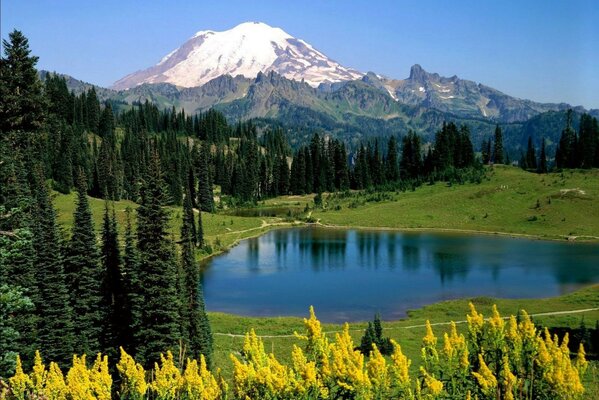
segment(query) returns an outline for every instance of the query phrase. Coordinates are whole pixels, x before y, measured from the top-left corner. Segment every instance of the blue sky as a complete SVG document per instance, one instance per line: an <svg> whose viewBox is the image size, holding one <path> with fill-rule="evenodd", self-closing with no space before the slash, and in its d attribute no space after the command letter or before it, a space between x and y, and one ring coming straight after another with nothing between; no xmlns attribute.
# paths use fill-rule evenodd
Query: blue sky
<svg viewBox="0 0 599 400"><path fill-rule="evenodd" d="M99 1L1 0L1 34L4 39L13 28L21 29L29 39L33 53L40 57L38 67L68 74L85 81L107 86L128 73L151 66L199 30L225 30L245 21L260 21L280 27L292 35L301 38L342 64L365 72L372 71L396 78L407 78L411 64L420 63L425 70L447 76L453 75L483 83L511 95L538 101L563 102L599 109L599 6L595 0L495 1L401 1L397 0L341 1L177 1L147 0L143 1L109 0Z"/></svg>

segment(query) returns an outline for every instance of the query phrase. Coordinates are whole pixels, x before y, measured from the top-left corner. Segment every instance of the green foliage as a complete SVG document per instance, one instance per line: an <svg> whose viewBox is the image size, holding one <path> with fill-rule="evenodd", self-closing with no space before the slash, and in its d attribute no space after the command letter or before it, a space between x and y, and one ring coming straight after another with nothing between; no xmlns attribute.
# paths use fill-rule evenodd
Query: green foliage
<svg viewBox="0 0 599 400"><path fill-rule="evenodd" d="M77 206L74 213L71 235L64 263L66 272L73 313L73 321L78 333L75 338L74 349L77 353L85 353L94 354L100 351L100 338L102 327L104 309L101 302L102 271L100 263L100 255L96 243L96 237L90 207L83 187L84 177L81 177L81 182L77 194Z"/></svg>
<svg viewBox="0 0 599 400"><path fill-rule="evenodd" d="M19 327L14 320L16 316L33 308L33 304L29 298L25 296L21 290L3 283L0 287L0 377L9 376L13 374L16 361L16 357L19 352L22 332L17 329L26 327Z"/></svg>
<svg viewBox="0 0 599 400"><path fill-rule="evenodd" d="M28 39L17 29L8 34L8 40L3 40L4 56L0 58L0 132L4 134L11 132L38 132L43 126L46 108L46 103L42 91L42 86L35 67L39 58L30 54Z"/></svg>
<svg viewBox="0 0 599 400"><path fill-rule="evenodd" d="M35 252L34 262L36 267L35 274L40 301L36 305L36 312L38 316L37 346L44 349L44 355L55 360L61 365L67 365L70 361L75 348L74 336L73 313L66 281L60 238L56 221L56 217L42 173L37 169L35 173L35 182L34 191L36 198L32 229L34 235L33 244Z"/></svg>
<svg viewBox="0 0 599 400"><path fill-rule="evenodd" d="M180 332L179 297L177 293L177 268L173 242L168 232L168 214L164 207L167 201L159 158L156 150L152 151L144 184L141 190L141 203L137 210L137 248L139 257L138 274L140 295L143 303L141 311L140 321L137 325L136 334L137 351L146 365L151 365L160 359L160 354L169 349L173 350L178 346L181 336Z"/></svg>

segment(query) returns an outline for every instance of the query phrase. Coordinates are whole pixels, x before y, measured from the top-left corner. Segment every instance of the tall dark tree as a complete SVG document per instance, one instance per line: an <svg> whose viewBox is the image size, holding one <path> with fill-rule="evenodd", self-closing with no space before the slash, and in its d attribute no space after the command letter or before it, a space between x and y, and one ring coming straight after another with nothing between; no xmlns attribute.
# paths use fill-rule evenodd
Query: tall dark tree
<svg viewBox="0 0 599 400"><path fill-rule="evenodd" d="M543 138L541 144L539 159L537 167L537 171L540 173L547 173L548 171L547 164L546 151L546 147L545 138Z"/></svg>
<svg viewBox="0 0 599 400"><path fill-rule="evenodd" d="M102 264L102 297L103 315L101 343L102 352L114 360L118 355L119 345L126 349L131 349L131 340L133 332L130 328L132 326L131 309L127 295L124 275L121 268L121 261L116 218L114 208L110 212L107 201L105 207L102 228L101 260Z"/></svg>
<svg viewBox="0 0 599 400"><path fill-rule="evenodd" d="M490 148L490 140L483 139L482 143L481 144L481 149L482 163L486 165L487 163L488 165L491 159Z"/></svg>
<svg viewBox="0 0 599 400"><path fill-rule="evenodd" d="M52 205L43 175L40 169L36 167L34 191L36 198L33 226L36 273L36 279L38 287L39 298L44 300L36 304L37 314L39 318L37 343L44 357L53 360L63 367L70 364L74 348L74 327L72 319L73 315L67 287L58 229L56 222L56 213Z"/></svg>
<svg viewBox="0 0 599 400"><path fill-rule="evenodd" d="M214 212L214 203L212 185L209 168L209 164L210 152L208 143L203 143L200 147L198 154L197 170L198 184L198 204L201 210L207 212Z"/></svg>
<svg viewBox="0 0 599 400"><path fill-rule="evenodd" d="M75 342L75 352L82 354L95 354L100 351L100 338L102 327L104 309L101 302L102 271L100 263L95 232L92 219L92 215L86 195L85 184L85 178L80 176L77 191L77 203L75 211L71 235L65 260L65 266L70 286L71 300L73 311L73 321L78 332Z"/></svg>
<svg viewBox="0 0 599 400"><path fill-rule="evenodd" d="M133 209L126 207L126 220L124 240L124 249L122 271L124 290L126 294L126 301L129 305L130 320L128 330L132 333L127 341L129 348L126 344L122 345L127 351L134 354L137 352L138 342L137 343L138 335L135 333L141 329L142 319L142 311L144 307L142 288L140 283L139 262L139 258L136 245L136 239L132 224L131 215Z"/></svg>
<svg viewBox="0 0 599 400"><path fill-rule="evenodd" d="M502 131L499 125L497 124L495 129L494 144L493 161L497 164L503 164L505 159L503 145Z"/></svg>
<svg viewBox="0 0 599 400"><path fill-rule="evenodd" d="M139 257L138 279L144 308L141 311L141 321L136 332L137 351L140 358L148 366L159 360L160 354L176 348L181 337L180 332L179 297L177 293L177 270L176 257L173 251L173 243L168 232L169 219L167 211L163 207L167 201L159 158L156 148L152 150L147 172L141 191L141 203L137 210L137 246Z"/></svg>
<svg viewBox="0 0 599 400"><path fill-rule="evenodd" d="M0 250L0 282L9 286L11 291L21 292L23 300L28 299L35 305L40 302L36 279L35 253L33 246L32 223L32 214L33 200L26 174L26 168L19 156L15 157L14 149L9 150L0 140ZM36 347L36 335L37 317L34 307L27 306L10 311L10 317L5 326L18 333L11 345L4 348L4 357L0 355L6 362L7 352L13 351L10 363L14 367L14 356L19 353L26 367L30 367ZM8 376L9 371L2 369L4 363L0 361L0 376Z"/></svg>
<svg viewBox="0 0 599 400"><path fill-rule="evenodd" d="M42 90L42 84L38 76L36 68L38 57L30 55L28 39L19 30L14 30L9 35L8 40L3 40L4 56L0 58L0 132L7 133L12 131L27 132L38 132L42 127L45 119L46 103Z"/></svg>
<svg viewBox="0 0 599 400"><path fill-rule="evenodd" d="M204 304L199 273L199 267L195 261L194 248L194 243L196 239L193 232L193 228L195 221L188 193L184 201L186 210L183 214L183 221L181 231L181 255L180 259L181 267L182 296L181 319L182 335L187 345L187 353L195 359L199 359L201 353L205 356L208 364L210 365L212 356L212 336Z"/></svg>
<svg viewBox="0 0 599 400"><path fill-rule="evenodd" d="M536 170L537 166L536 157L536 152L532 139L533 138L529 136L527 147L526 158L526 167L527 169Z"/></svg>
<svg viewBox="0 0 599 400"><path fill-rule="evenodd" d="M386 167L386 179L390 182L396 182L399 178L398 152L397 143L395 136L390 136L387 146L387 153L385 165Z"/></svg>
<svg viewBox="0 0 599 400"><path fill-rule="evenodd" d="M572 126L573 112L570 108L566 115L566 125L562 132L556 151L555 159L557 168L575 168L577 165L577 134Z"/></svg>

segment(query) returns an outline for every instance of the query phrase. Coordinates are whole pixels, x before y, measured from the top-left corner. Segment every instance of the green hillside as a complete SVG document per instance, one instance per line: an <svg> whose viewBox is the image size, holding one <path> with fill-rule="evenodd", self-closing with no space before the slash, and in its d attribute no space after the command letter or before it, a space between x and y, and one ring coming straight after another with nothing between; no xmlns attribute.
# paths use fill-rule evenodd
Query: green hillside
<svg viewBox="0 0 599 400"><path fill-rule="evenodd" d="M331 196L324 210L314 212L312 216L325 225L407 229L429 229L478 231L524 235L553 239L599 239L599 170L575 170L544 175L527 172L515 167L496 166L487 173L488 178L480 184L449 185L441 182L420 187L413 191L390 194L391 201L377 201L380 196L364 194L354 194L346 198Z"/></svg>

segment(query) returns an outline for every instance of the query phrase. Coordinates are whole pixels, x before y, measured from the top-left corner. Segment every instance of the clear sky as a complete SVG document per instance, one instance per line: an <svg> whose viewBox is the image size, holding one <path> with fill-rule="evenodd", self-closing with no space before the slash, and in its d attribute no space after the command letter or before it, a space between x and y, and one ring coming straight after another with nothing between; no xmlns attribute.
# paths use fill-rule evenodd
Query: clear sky
<svg viewBox="0 0 599 400"><path fill-rule="evenodd" d="M595 0L501 0L443 1L357 0L333 1L249 0L219 1L107 0L99 1L1 0L1 34L4 39L14 27L24 32L34 53L40 57L38 67L67 74L92 83L107 86L127 74L153 65L199 30L225 30L245 21L260 21L280 28L312 45L343 65L363 71L372 71L395 78L407 78L411 64L420 63L426 71L477 81L517 97L547 102L566 102L591 108L599 108L599 2Z"/></svg>

